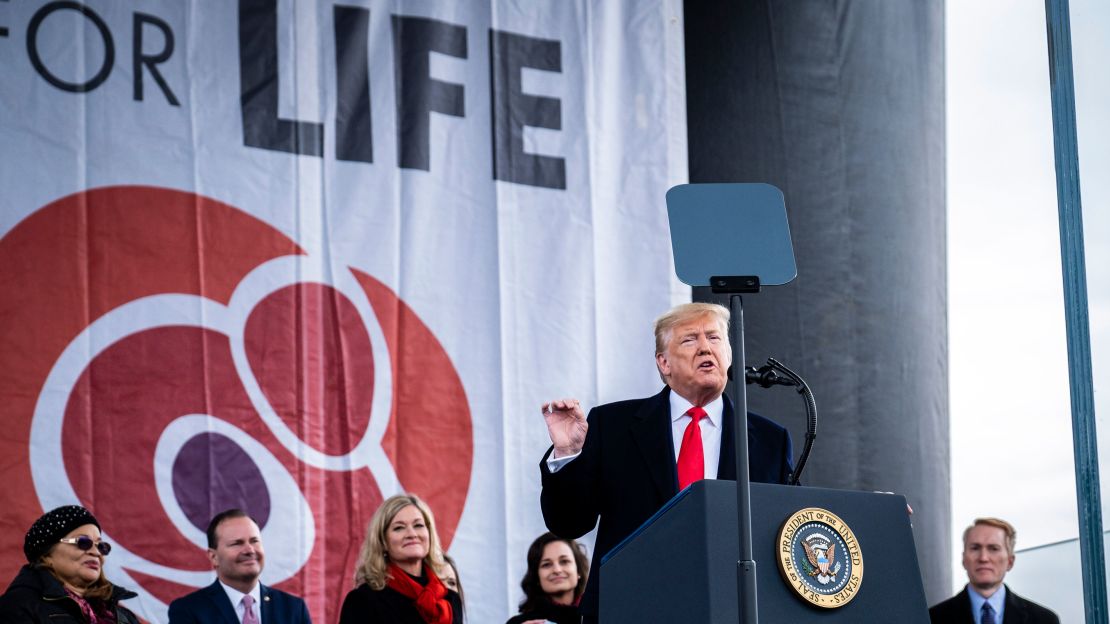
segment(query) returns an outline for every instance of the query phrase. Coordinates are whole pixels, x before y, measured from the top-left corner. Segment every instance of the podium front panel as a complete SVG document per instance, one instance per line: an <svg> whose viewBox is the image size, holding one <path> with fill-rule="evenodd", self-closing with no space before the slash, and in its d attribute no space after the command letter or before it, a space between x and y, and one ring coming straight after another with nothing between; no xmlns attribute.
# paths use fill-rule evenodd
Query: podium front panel
<svg viewBox="0 0 1110 624"><path fill-rule="evenodd" d="M928 624L928 612L905 498L897 495L761 484L751 484L753 556L757 565L759 619L764 623L847 622L896 622ZM636 532L607 555L602 566L600 622L677 622L738 623L737 579L738 541L736 526L735 482L709 480L698 482L680 494ZM812 506L830 511L850 527L858 542L864 563L862 581L852 601L838 608L817 607L801 599L784 580L778 565L778 537L783 524L798 511Z"/></svg>

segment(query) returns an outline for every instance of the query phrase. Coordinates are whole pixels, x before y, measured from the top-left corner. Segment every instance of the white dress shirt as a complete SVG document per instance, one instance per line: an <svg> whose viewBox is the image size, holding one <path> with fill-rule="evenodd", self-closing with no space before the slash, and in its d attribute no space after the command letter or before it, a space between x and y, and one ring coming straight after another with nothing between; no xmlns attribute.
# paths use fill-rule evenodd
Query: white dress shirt
<svg viewBox="0 0 1110 624"><path fill-rule="evenodd" d="M1000 586L990 598L985 598L976 591L969 585L966 589L969 595L972 607L973 619L976 624L980 624L982 615L982 605L986 602L990 603L994 612L996 624L1001 624L1003 621L1003 613L1005 602L1005 585Z"/></svg>
<svg viewBox="0 0 1110 624"><path fill-rule="evenodd" d="M247 595L227 585L221 579L220 584L231 602L240 623L242 623L245 615L245 606L242 601L243 597ZM260 607L261 594L260 593L260 584L256 582L249 594L253 599L252 611L255 613L258 622L262 622Z"/></svg>
<svg viewBox="0 0 1110 624"><path fill-rule="evenodd" d="M702 406L708 415L699 421L702 440L704 463L704 479L717 479L722 433L723 399L719 397L713 401ZM686 429L693 418L685 413L693 407L692 403L672 391L669 395L670 401L671 420L674 454L677 463L683 437Z"/></svg>

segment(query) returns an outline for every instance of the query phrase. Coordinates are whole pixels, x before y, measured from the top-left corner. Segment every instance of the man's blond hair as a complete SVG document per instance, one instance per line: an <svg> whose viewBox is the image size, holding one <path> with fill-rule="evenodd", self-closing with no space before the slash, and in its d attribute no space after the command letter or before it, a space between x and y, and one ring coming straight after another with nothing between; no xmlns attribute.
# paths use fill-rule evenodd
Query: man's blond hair
<svg viewBox="0 0 1110 624"><path fill-rule="evenodd" d="M696 302L677 305L656 319L654 327L656 355L662 354L670 340L674 328L683 323L706 316L711 316L716 319L723 335L727 336L730 319L730 310L718 304Z"/></svg>
<svg viewBox="0 0 1110 624"><path fill-rule="evenodd" d="M1005 539L1008 555L1013 556L1015 551L1016 539L1016 531L1013 525L1002 519L990 517L976 518L971 525L966 528L963 534L963 542L965 550L969 533L974 527L982 525L989 526L1001 529L1005 535Z"/></svg>

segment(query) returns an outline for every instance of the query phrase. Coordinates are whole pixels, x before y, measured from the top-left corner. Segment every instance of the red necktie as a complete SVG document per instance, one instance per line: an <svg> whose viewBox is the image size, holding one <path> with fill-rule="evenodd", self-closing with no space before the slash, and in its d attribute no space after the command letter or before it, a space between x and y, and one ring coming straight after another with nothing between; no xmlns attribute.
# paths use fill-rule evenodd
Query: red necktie
<svg viewBox="0 0 1110 624"><path fill-rule="evenodd" d="M680 491L693 482L704 478L704 457L701 433L699 423L700 419L707 415L706 411L698 406L694 406L685 413L691 416L691 420L685 429L677 462L678 486Z"/></svg>

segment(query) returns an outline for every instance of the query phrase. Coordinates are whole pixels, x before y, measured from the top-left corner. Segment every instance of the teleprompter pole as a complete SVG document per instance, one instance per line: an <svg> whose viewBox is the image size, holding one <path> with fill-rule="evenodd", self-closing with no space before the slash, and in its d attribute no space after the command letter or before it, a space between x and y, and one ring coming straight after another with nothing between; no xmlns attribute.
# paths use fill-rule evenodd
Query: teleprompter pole
<svg viewBox="0 0 1110 624"><path fill-rule="evenodd" d="M679 184L667 191L667 204L676 274L683 282L692 286L709 286L714 294L728 295L731 318L729 340L732 351L732 385L728 393L734 412L738 540L737 585L738 615L740 624L758 624L756 561L753 557L745 365L743 318L741 294L760 292L762 285L784 285L797 276L783 192L772 185L759 183ZM705 223L712 223L716 227L707 229Z"/></svg>
<svg viewBox="0 0 1110 624"><path fill-rule="evenodd" d="M730 294L730 316L729 339L733 356L732 369L735 373L729 393L734 412L734 437L736 464L736 484L740 557L737 563L737 590L740 624L758 624L756 562L753 558L751 518L749 462L747 428L746 386L744 376L746 363L744 347L743 308L741 294Z"/></svg>

